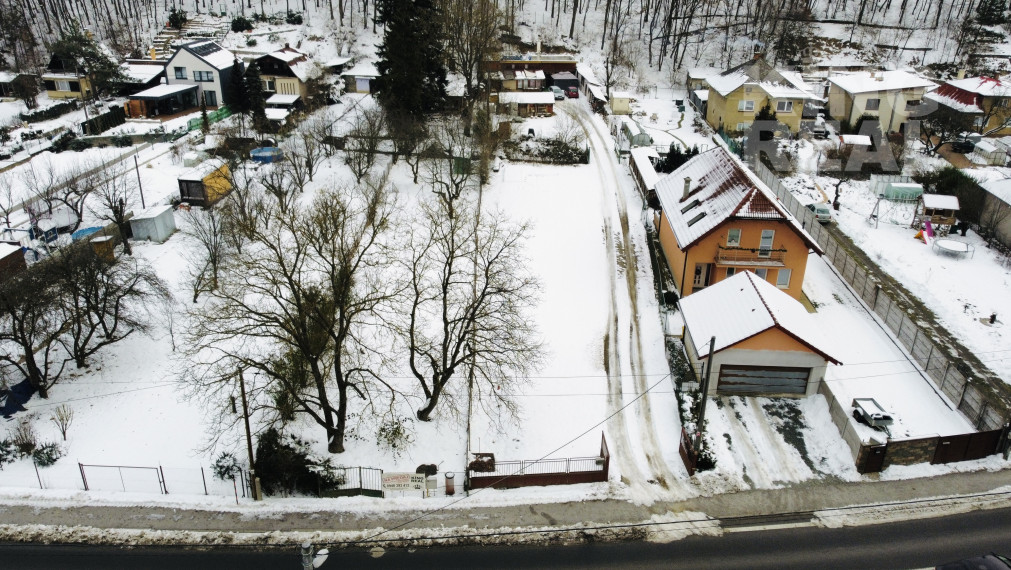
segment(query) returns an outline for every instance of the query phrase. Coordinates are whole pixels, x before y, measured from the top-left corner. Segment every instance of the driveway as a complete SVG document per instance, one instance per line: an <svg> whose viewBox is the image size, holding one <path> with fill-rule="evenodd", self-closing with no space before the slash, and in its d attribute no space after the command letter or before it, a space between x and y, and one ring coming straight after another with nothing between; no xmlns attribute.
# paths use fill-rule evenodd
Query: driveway
<svg viewBox="0 0 1011 570"><path fill-rule="evenodd" d="M960 169L975 168L978 166L967 158L965 154L959 153L951 149L950 144L945 144L938 150L938 154L946 160L953 166Z"/></svg>

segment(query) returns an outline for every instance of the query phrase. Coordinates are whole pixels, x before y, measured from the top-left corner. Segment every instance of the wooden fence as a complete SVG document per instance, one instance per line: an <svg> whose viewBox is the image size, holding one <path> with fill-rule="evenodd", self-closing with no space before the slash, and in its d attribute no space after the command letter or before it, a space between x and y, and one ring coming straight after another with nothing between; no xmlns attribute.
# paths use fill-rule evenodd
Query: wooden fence
<svg viewBox="0 0 1011 570"><path fill-rule="evenodd" d="M610 457L605 438L602 433L600 455L596 457L507 461L495 461L494 471L482 472L468 471L469 488L473 489L490 487L500 489L535 486L563 485L580 483L605 482L608 478Z"/></svg>

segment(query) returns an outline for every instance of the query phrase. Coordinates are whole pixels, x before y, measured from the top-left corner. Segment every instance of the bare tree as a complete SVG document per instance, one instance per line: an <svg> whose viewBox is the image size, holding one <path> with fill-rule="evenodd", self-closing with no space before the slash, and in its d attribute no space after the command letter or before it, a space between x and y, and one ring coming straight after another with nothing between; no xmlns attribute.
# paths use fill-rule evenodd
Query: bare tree
<svg viewBox="0 0 1011 570"><path fill-rule="evenodd" d="M50 419L57 427L61 434L64 441L66 441L66 438L69 427L74 417L73 409L65 404L62 404L55 409Z"/></svg>
<svg viewBox="0 0 1011 570"><path fill-rule="evenodd" d="M137 182L132 176L107 172L106 176L95 181L92 204L89 208L97 218L115 224L119 232L123 246L123 252L127 255L132 255L132 249L128 239L129 231L129 225L128 214L138 201Z"/></svg>
<svg viewBox="0 0 1011 570"><path fill-rule="evenodd" d="M236 367L254 372L272 395L275 415L284 404L309 417L324 430L331 453L343 452L350 413L367 415L372 408L391 405L398 392L379 375L387 356L379 343L385 328L378 321L379 306L390 301L396 291L388 276L390 255L381 244L389 231L391 206L385 200L388 192L365 185L361 189L341 188L323 190L310 205L300 205L283 213L277 208L272 209L271 222L258 229L251 243L227 266L217 289L209 292L207 302L193 314L186 358L201 364L191 379L200 394L228 394ZM352 407L352 396L358 396L361 404Z"/></svg>
<svg viewBox="0 0 1011 570"><path fill-rule="evenodd" d="M412 156L417 152L418 148L427 136L425 124L412 114L395 110L385 113L386 131L393 145L393 163L397 162L399 157L405 157L411 166L415 177L414 183L417 183L417 160L411 161Z"/></svg>
<svg viewBox="0 0 1011 570"><path fill-rule="evenodd" d="M350 167L358 182L371 170L375 162L377 153L383 138L384 123L383 110L376 105L361 112L355 119L351 130L346 137L345 150L345 163Z"/></svg>
<svg viewBox="0 0 1011 570"><path fill-rule="evenodd" d="M296 205L298 194L295 190L299 190L292 171L291 163L286 161L264 166L260 170L260 182L267 193L276 199L276 203L282 214L287 212Z"/></svg>
<svg viewBox="0 0 1011 570"><path fill-rule="evenodd" d="M220 212L214 208L207 210L192 210L187 213L186 218L187 224L183 229L183 233L195 239L198 245L199 251L198 255L191 257L190 266L193 296L192 301L196 303L201 292L217 290L222 269L225 264L226 252L224 221Z"/></svg>
<svg viewBox="0 0 1011 570"><path fill-rule="evenodd" d="M0 370L6 377L13 370L28 380L42 398L48 398L48 390L59 381L66 364L57 341L64 324L56 308L58 301L57 287L49 280L41 266L53 262L49 257L28 269L17 273L0 283L0 366Z"/></svg>
<svg viewBox="0 0 1011 570"><path fill-rule="evenodd" d="M169 298L168 289L148 264L136 259L109 260L97 254L86 244L77 244L60 249L43 268L47 270L48 278L58 289L58 310L64 323L63 332L58 339L78 369L86 367L91 356L104 347L120 341L134 333L149 331L153 317L149 304Z"/></svg>
<svg viewBox="0 0 1011 570"><path fill-rule="evenodd" d="M485 393L512 413L514 405L500 389L537 368L541 358L541 348L534 329L524 312L536 300L537 282L526 271L521 249L527 227L509 224L499 215L479 215L477 199L463 195L452 202L431 197L422 203L422 214L413 234L408 270L410 281L410 318L403 331L410 353L410 368L424 394L425 403L417 412L418 420L429 421L438 403L443 400L456 412L460 406L459 396L474 390ZM450 389L451 382L461 382L469 367L471 378L468 391Z"/></svg>
<svg viewBox="0 0 1011 570"><path fill-rule="evenodd" d="M447 53L449 62L449 69L464 78L467 96L473 98L477 93L479 67L485 61L490 59L499 44L498 38L502 15L495 0L441 0Z"/></svg>
<svg viewBox="0 0 1011 570"><path fill-rule="evenodd" d="M426 154L425 167L425 184L449 206L451 216L454 202L468 189L475 189L479 179L476 175L472 163L472 157L477 151L472 138L465 135L461 123L455 120L447 120L434 126L432 130L432 141Z"/></svg>

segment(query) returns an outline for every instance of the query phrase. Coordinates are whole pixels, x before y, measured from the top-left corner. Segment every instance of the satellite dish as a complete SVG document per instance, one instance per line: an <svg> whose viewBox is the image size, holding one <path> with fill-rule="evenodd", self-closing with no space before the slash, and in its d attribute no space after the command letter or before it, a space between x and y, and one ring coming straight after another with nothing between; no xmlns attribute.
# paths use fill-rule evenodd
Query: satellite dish
<svg viewBox="0 0 1011 570"><path fill-rule="evenodd" d="M313 568L318 568L326 562L329 553L327 548L326 550L325 548L318 551L315 555L313 559L312 564Z"/></svg>

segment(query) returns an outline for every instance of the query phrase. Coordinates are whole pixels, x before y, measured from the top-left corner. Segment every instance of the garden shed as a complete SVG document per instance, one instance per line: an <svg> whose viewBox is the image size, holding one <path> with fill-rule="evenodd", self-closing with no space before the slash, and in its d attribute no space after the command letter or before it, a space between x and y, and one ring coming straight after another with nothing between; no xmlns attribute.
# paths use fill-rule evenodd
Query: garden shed
<svg viewBox="0 0 1011 570"><path fill-rule="evenodd" d="M166 241L176 229L172 205L163 205L146 209L140 212L130 219L130 225L134 239L144 239L159 243Z"/></svg>
<svg viewBox="0 0 1011 570"><path fill-rule="evenodd" d="M212 205L229 193L232 188L230 181L230 173L226 163L221 160L211 160L183 173L178 179L181 200L192 205L207 207Z"/></svg>
<svg viewBox="0 0 1011 570"><path fill-rule="evenodd" d="M627 115L631 114L631 105L632 97L629 92L615 91L610 94L609 102L612 113L616 115Z"/></svg>

